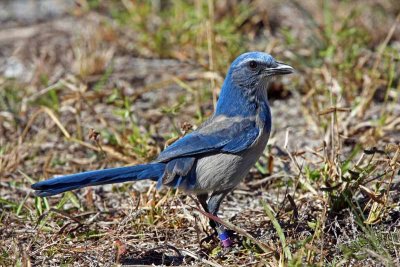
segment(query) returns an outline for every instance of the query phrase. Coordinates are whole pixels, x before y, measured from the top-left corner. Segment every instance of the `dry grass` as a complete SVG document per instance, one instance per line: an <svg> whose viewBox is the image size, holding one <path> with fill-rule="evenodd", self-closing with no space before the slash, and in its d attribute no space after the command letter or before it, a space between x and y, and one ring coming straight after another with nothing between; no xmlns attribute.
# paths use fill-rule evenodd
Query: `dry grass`
<svg viewBox="0 0 400 267"><path fill-rule="evenodd" d="M158 4L135 1L83 1L66 15L28 25L11 19L0 34L0 266L59 265L112 265L119 264L299 266L394 266L400 264L400 175L400 71L400 6L396 0L371 0L360 3L341 1L302 2L298 1L192 1L162 1ZM208 230L206 220L191 198L173 190L156 191L150 182L88 188L45 199L34 197L29 186L36 181L60 174L145 162L154 158L168 140L179 137L189 124L196 126L211 114L229 62L242 51L263 50L294 66L298 75L275 81L269 93L274 117L273 132L265 154L240 187L227 197L221 211L222 218L235 233L233 250L222 252L217 240L200 245Z"/></svg>

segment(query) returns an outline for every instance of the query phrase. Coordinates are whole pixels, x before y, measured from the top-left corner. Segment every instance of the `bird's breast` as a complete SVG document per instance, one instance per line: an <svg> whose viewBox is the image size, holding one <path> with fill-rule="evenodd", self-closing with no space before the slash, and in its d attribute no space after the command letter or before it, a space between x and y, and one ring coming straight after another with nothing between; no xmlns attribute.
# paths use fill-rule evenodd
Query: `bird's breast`
<svg viewBox="0 0 400 267"><path fill-rule="evenodd" d="M196 166L196 184L190 190L191 192L196 194L213 192L218 191L230 190L243 180L248 173L251 167L255 164L262 154L268 141L269 133L263 130L261 130L260 134L254 143L247 149L237 154L221 153L206 156L198 159Z"/></svg>

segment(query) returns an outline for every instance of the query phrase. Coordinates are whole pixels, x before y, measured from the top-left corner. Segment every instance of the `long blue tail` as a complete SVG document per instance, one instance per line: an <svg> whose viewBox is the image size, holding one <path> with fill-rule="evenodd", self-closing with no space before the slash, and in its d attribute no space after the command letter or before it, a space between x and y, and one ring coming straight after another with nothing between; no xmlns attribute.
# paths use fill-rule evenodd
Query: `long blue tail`
<svg viewBox="0 0 400 267"><path fill-rule="evenodd" d="M91 171L58 177L36 183L32 185L32 189L36 190L35 194L42 197L55 195L67 191L93 185L101 185L115 183L120 183L130 181L135 181L149 179L156 181L163 175L165 164L163 163L151 163L147 164L100 170Z"/></svg>

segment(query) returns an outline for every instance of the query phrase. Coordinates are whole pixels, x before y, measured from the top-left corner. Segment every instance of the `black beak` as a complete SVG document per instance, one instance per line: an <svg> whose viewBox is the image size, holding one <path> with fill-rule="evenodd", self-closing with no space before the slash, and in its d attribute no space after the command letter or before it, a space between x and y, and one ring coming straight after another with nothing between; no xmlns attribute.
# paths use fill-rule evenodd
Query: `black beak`
<svg viewBox="0 0 400 267"><path fill-rule="evenodd" d="M270 69L269 67L267 71L268 75L283 75L290 74L294 72L294 68L289 65L280 62L276 62L278 64Z"/></svg>

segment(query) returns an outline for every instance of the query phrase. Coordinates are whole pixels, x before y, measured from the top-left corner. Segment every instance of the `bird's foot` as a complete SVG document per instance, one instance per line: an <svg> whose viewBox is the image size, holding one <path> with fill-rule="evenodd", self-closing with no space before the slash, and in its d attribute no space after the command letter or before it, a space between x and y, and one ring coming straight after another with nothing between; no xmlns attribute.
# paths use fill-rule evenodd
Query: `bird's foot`
<svg viewBox="0 0 400 267"><path fill-rule="evenodd" d="M200 240L200 245L201 247L203 243L208 243L208 242L213 240L217 241L217 233L215 232L210 234L209 234L204 238Z"/></svg>

